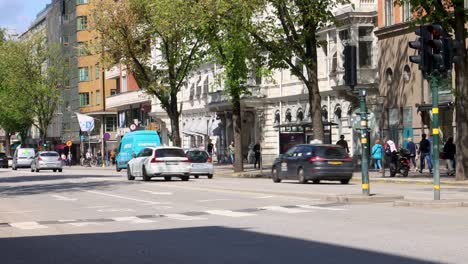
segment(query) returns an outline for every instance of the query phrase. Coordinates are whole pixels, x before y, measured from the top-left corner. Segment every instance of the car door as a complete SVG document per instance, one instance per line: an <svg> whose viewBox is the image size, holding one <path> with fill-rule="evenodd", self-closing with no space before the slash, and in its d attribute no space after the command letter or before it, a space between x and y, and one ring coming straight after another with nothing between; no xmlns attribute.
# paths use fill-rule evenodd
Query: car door
<svg viewBox="0 0 468 264"><path fill-rule="evenodd" d="M132 173L136 176L141 176L142 174L141 166L141 162L140 162L144 152L147 149L142 149L136 156L131 159L131 165Z"/></svg>
<svg viewBox="0 0 468 264"><path fill-rule="evenodd" d="M290 177L290 173L291 171L289 167L291 164L291 160L293 157L294 153L296 149L296 146L295 146L291 148L282 155L281 158L279 165L279 172L281 177Z"/></svg>

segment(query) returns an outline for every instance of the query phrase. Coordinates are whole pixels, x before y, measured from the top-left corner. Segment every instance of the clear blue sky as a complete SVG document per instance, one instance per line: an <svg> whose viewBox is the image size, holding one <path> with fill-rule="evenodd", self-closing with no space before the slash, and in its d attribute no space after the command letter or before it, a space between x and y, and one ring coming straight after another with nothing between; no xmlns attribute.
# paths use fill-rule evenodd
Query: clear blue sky
<svg viewBox="0 0 468 264"><path fill-rule="evenodd" d="M5 28L11 31L16 31L19 35L25 31L35 18L37 13L43 9L52 0L0 0L0 27Z"/></svg>

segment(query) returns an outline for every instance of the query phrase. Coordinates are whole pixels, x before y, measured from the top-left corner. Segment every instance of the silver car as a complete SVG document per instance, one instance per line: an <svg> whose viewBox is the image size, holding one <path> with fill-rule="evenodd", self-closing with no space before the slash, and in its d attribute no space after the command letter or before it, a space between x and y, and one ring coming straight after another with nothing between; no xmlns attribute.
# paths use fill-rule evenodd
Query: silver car
<svg viewBox="0 0 468 264"><path fill-rule="evenodd" d="M214 170L212 159L208 152L207 152L203 150L195 149L191 149L186 152L187 159L188 158L191 165L190 174L197 178L202 175L206 175L209 179L213 178Z"/></svg>
<svg viewBox="0 0 468 264"><path fill-rule="evenodd" d="M55 172L57 171L62 172L63 164L63 162L59 154L55 151L41 151L36 154L36 155L34 159L31 164L31 169L32 173L34 171L38 172L41 170L52 170Z"/></svg>

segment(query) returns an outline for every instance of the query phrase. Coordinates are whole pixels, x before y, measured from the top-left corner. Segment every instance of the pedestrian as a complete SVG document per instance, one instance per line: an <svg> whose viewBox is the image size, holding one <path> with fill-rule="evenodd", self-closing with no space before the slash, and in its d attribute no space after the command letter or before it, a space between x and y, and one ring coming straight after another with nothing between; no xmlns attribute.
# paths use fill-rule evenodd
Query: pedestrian
<svg viewBox="0 0 468 264"><path fill-rule="evenodd" d="M210 138L208 145L207 143L207 151L210 156L210 158L213 154L214 144L213 146L212 142Z"/></svg>
<svg viewBox="0 0 468 264"><path fill-rule="evenodd" d="M230 160L231 164L234 164L235 160L235 150L234 141L232 141L228 148L230 157Z"/></svg>
<svg viewBox="0 0 468 264"><path fill-rule="evenodd" d="M62 153L61 156L62 164L67 165L67 159L65 153Z"/></svg>
<svg viewBox="0 0 468 264"><path fill-rule="evenodd" d="M96 157L97 159L97 165L100 166L101 166L102 159L102 155L100 149L97 153Z"/></svg>
<svg viewBox="0 0 468 264"><path fill-rule="evenodd" d="M390 177L393 177L392 172L395 172L397 168L398 157L397 152L397 147L395 143L389 138L387 137L385 141L386 141L384 151L387 157L387 160L389 160L390 172L391 172Z"/></svg>
<svg viewBox="0 0 468 264"><path fill-rule="evenodd" d="M382 169L382 162L381 164L383 153L383 148L379 139L378 138L375 142L374 146L373 146L371 151L372 157L374 161L374 169L377 171Z"/></svg>
<svg viewBox="0 0 468 264"><path fill-rule="evenodd" d="M422 135L422 139L419 144L419 152L418 150L420 157L420 169L419 171L421 174L424 169L424 164L427 159L427 161L430 173L432 173L432 167L431 148L431 144L429 140L425 138L427 137L427 135L423 133Z"/></svg>
<svg viewBox="0 0 468 264"><path fill-rule="evenodd" d="M254 145L253 149L255 157L254 163L254 167L255 169L258 162L258 168L260 168L261 164L260 165L261 153L261 147L259 142L258 142Z"/></svg>
<svg viewBox="0 0 468 264"><path fill-rule="evenodd" d="M455 161L456 147L454 143L453 142L453 137L449 137L443 148L444 155L444 159L446 160L448 167L448 174L449 176L453 176L455 173Z"/></svg>
<svg viewBox="0 0 468 264"><path fill-rule="evenodd" d="M112 165L115 165L116 157L116 151L114 149L111 151L110 158L111 156Z"/></svg>
<svg viewBox="0 0 468 264"><path fill-rule="evenodd" d="M407 140L407 148L410 153L410 159L412 164L416 171L417 168L416 161L416 155L417 151L416 148L416 144L413 142L411 137L408 137Z"/></svg>
<svg viewBox="0 0 468 264"><path fill-rule="evenodd" d="M69 167L71 167L72 163L72 153L69 151L67 155L67 162Z"/></svg>
<svg viewBox="0 0 468 264"><path fill-rule="evenodd" d="M105 166L108 167L109 167L109 151L106 151L104 155Z"/></svg>
<svg viewBox="0 0 468 264"><path fill-rule="evenodd" d="M342 146L347 152L348 153L349 153L349 149L347 141L345 139L344 135L342 135L341 134L340 139L341 140L337 141L336 145Z"/></svg>

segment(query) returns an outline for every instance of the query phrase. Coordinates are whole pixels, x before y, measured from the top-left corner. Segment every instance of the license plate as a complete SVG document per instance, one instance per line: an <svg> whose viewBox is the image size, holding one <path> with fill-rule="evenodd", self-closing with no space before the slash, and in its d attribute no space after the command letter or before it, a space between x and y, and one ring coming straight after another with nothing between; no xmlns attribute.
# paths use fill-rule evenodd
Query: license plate
<svg viewBox="0 0 468 264"><path fill-rule="evenodd" d="M205 165L203 164L193 164L191 165L195 168L205 168Z"/></svg>
<svg viewBox="0 0 468 264"><path fill-rule="evenodd" d="M340 165L343 163L340 161L331 161L329 162L328 163L328 164L335 165Z"/></svg>
<svg viewBox="0 0 468 264"><path fill-rule="evenodd" d="M176 162L166 162L167 165L177 165L180 163Z"/></svg>
<svg viewBox="0 0 468 264"><path fill-rule="evenodd" d="M287 171L287 163L283 162L282 164L281 162L281 171Z"/></svg>

